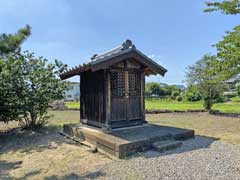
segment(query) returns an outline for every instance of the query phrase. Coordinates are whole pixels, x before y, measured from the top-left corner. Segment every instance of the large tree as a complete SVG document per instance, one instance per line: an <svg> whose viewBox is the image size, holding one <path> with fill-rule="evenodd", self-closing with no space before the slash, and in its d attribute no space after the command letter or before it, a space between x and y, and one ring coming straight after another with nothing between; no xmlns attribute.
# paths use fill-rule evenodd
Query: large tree
<svg viewBox="0 0 240 180"><path fill-rule="evenodd" d="M240 14L240 1L238 0L223 0L225 1L211 2L206 2L206 4L208 8L204 10L206 11L205 12L219 11L219 9L222 13L227 14Z"/></svg>
<svg viewBox="0 0 240 180"><path fill-rule="evenodd" d="M240 25L234 27L232 31L228 31L221 41L216 44L215 46L217 49L217 56L220 63L221 68L219 70L225 78L228 78L240 72ZM233 15L240 14L240 1L238 0L223 0L225 1L215 2L205 2L208 7L204 12L220 11L225 14L228 14Z"/></svg>
<svg viewBox="0 0 240 180"><path fill-rule="evenodd" d="M215 46L217 49L217 55L219 62L220 60L221 70L220 68L221 73L226 77L224 78L228 78L240 72L240 26L236 26L232 31L227 32L226 36L224 36L223 40L222 40L215 45Z"/></svg>
<svg viewBox="0 0 240 180"><path fill-rule="evenodd" d="M221 97L224 88L221 82L222 78L221 74L219 74L218 69L217 71L219 62L215 56L208 55L204 55L202 58L193 65L192 65L187 68L186 77L186 81L189 87L190 86L194 86L198 88L204 101L204 105L205 109L210 110L219 97Z"/></svg>

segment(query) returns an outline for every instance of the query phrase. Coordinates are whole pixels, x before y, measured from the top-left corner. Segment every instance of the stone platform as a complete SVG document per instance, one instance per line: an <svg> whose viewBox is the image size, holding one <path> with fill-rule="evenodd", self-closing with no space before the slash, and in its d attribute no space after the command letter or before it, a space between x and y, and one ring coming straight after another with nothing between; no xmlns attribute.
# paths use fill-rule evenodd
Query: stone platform
<svg viewBox="0 0 240 180"><path fill-rule="evenodd" d="M68 124L64 126L64 133L81 141L86 141L92 145L105 152L111 155L115 156L119 158L124 158L137 152L142 152L146 150L152 149L153 143L161 141L172 140L183 140L191 138L194 138L194 131L192 130L177 128L173 127L163 126L152 124L147 124L139 126L125 128L115 129L111 132L107 133L101 131L101 130L90 127L85 126L78 124Z"/></svg>

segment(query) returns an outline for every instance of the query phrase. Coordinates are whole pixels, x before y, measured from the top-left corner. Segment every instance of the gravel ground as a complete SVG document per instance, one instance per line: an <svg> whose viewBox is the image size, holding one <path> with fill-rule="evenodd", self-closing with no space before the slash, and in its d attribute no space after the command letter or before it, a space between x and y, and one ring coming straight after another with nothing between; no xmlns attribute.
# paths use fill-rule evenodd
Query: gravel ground
<svg viewBox="0 0 240 180"><path fill-rule="evenodd" d="M187 179L191 180L195 179L199 179L230 180L240 179L240 145L234 145L225 143L201 136L196 136L195 139L184 141L183 147L161 154L155 151L148 151L137 156L138 157L133 157L127 160L116 160L102 167L92 174L89 174L88 178L107 179L168 179L172 179L176 180Z"/></svg>

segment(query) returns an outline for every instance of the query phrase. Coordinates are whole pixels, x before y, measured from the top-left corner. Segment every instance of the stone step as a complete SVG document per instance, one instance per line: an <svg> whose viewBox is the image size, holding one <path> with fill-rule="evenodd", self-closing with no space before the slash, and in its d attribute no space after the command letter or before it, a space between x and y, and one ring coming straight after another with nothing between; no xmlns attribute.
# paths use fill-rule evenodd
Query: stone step
<svg viewBox="0 0 240 180"><path fill-rule="evenodd" d="M167 140L163 141L158 141L153 143L152 146L156 151L163 152L168 151L174 149L175 149L182 146L182 142L173 140Z"/></svg>

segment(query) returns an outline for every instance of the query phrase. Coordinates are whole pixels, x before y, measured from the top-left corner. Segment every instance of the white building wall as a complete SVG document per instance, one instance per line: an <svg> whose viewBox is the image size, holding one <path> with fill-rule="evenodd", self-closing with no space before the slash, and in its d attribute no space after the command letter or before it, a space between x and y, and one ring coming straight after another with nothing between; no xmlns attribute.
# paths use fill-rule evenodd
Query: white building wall
<svg viewBox="0 0 240 180"><path fill-rule="evenodd" d="M65 91L65 96L64 100L69 101L77 101L79 99L80 95L80 84L78 83L69 83L68 88L68 89L69 90Z"/></svg>

